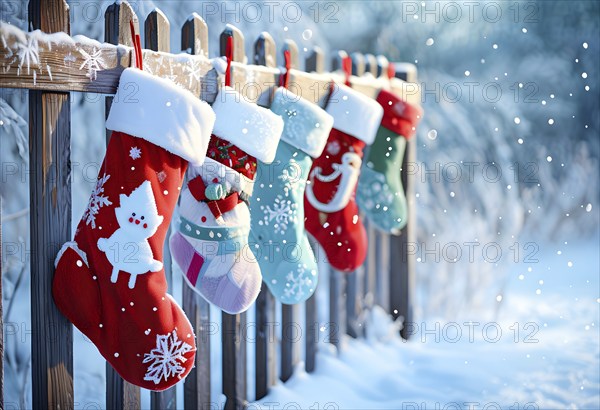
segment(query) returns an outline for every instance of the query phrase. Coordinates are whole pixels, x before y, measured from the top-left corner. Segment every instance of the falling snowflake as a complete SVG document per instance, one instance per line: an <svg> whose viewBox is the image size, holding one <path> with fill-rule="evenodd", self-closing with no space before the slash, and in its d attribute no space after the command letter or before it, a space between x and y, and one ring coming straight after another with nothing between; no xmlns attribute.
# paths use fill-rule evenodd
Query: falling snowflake
<svg viewBox="0 0 600 410"><path fill-rule="evenodd" d="M164 181L167 177L167 175L165 171L163 170L159 171L161 172L157 172L157 179L158 179L160 183L164 182Z"/></svg>
<svg viewBox="0 0 600 410"><path fill-rule="evenodd" d="M38 41L34 37L30 36L27 39L27 44L19 43L18 48L16 55L18 59L18 65L19 71L25 63L27 67L27 73L29 74L31 65L39 65L39 48Z"/></svg>
<svg viewBox="0 0 600 410"><path fill-rule="evenodd" d="M269 225L271 221L276 221L273 225L276 232L279 231L282 235L287 230L288 224L296 222L297 204L292 202L291 200L284 200L281 195L277 195L273 204L273 208L270 206L260 206L265 215L263 219L265 225Z"/></svg>
<svg viewBox="0 0 600 410"><path fill-rule="evenodd" d="M170 377L177 376L179 377L186 369L180 365L188 360L184 355L192 350L192 346L178 339L176 329L171 333L164 335L157 335L156 340L156 347L149 352L144 354L144 358L142 363L150 363L143 380L152 381L158 385L163 377L165 381Z"/></svg>
<svg viewBox="0 0 600 410"><path fill-rule="evenodd" d="M340 151L340 147L341 149L339 142L334 140L328 143L326 149L327 152L332 155L337 155Z"/></svg>
<svg viewBox="0 0 600 410"><path fill-rule="evenodd" d="M313 283L311 278L307 276L306 264L298 264L295 271L290 271L286 276L286 281L284 290L283 301L293 303L302 300L306 295L307 287L310 287Z"/></svg>
<svg viewBox="0 0 600 410"><path fill-rule="evenodd" d="M140 149L137 147L131 147L130 151L129 152L129 156L134 160L139 159L141 156L141 149Z"/></svg>
<svg viewBox="0 0 600 410"><path fill-rule="evenodd" d="M91 225L93 230L96 228L96 217L101 207L111 205L112 203L107 196L102 195L104 192L104 185L111 176L104 174L103 177L98 179L96 186L93 191L86 209L83 215L82 219L86 219L86 225Z"/></svg>
<svg viewBox="0 0 600 410"><path fill-rule="evenodd" d="M85 50L81 49L77 50L84 56L84 61L78 70L81 70L85 67L87 71L86 76L91 80L97 80L97 72L107 67L101 57L101 50L98 50L94 47L91 54L88 54Z"/></svg>

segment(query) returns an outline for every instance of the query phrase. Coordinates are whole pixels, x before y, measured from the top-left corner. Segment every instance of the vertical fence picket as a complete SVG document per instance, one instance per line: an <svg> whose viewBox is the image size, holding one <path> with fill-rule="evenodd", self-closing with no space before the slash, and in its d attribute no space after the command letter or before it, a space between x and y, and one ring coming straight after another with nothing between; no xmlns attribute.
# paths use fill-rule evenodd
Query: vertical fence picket
<svg viewBox="0 0 600 410"><path fill-rule="evenodd" d="M378 68L377 61L376 57L372 54L366 54L364 55L365 65L365 73L370 73L374 77L378 77Z"/></svg>
<svg viewBox="0 0 600 410"><path fill-rule="evenodd" d="M346 333L353 338L357 338L361 334L362 328L361 318L362 304L362 284L360 279L364 274L363 265L346 276ZM365 57L360 53L352 53L351 57L352 61L352 75L361 77L365 71Z"/></svg>
<svg viewBox="0 0 600 410"><path fill-rule="evenodd" d="M299 314L299 304L292 305L282 304L282 324L281 347L281 365L280 378L284 383L292 376L294 367L299 360L299 344L295 342L297 326L296 326ZM294 69L298 69L298 48L295 42L291 40L286 40L282 49L282 54L289 51L290 59L290 67Z"/></svg>
<svg viewBox="0 0 600 410"><path fill-rule="evenodd" d="M120 44L129 46L133 45L131 38L130 27L129 21L133 21L137 32L139 32L139 24L137 16L131 7L126 1L112 3L107 9L105 13L105 42L116 45ZM140 388L123 380L107 361L106 366L106 408L140 409ZM105 98L105 115L107 119L113 99L111 96ZM106 129L106 143L108 144L112 131Z"/></svg>
<svg viewBox="0 0 600 410"><path fill-rule="evenodd" d="M3 316L3 307L2 268L2 198L0 195L0 331L0 352L0 410L4 410L4 346L3 331L4 327Z"/></svg>
<svg viewBox="0 0 600 410"><path fill-rule="evenodd" d="M328 336L328 341L334 345L339 350L341 342L341 336L346 333L346 299L345 295L346 287L346 276L345 274L330 267L329 278L329 313ZM342 60L349 56L344 50L339 50L334 53L332 60L332 71L342 70L343 65Z"/></svg>
<svg viewBox="0 0 600 410"><path fill-rule="evenodd" d="M210 352L210 305L184 282L182 288L183 309L188 317L196 333L197 343L196 361L195 366L187 376L184 383L184 409L211 409L211 375ZM194 12L186 21L182 27L181 42L181 49L189 54L202 55L208 58L208 28L204 20Z"/></svg>
<svg viewBox="0 0 600 410"><path fill-rule="evenodd" d="M71 181L70 138L71 114L69 93L29 91L29 107L30 191L31 302L32 322L32 407L37 408L59 408L70 409L74 407L73 386L73 329L71 324L58 310L53 301L51 289L54 270L53 262L60 247L71 238ZM46 33L63 32L70 33L69 7L64 0L41 1L31 0L29 4L29 21L32 29L39 29Z"/></svg>
<svg viewBox="0 0 600 410"><path fill-rule="evenodd" d="M389 64L389 63L386 57L382 55L378 55L376 58L376 77L386 76Z"/></svg>
<svg viewBox="0 0 600 410"><path fill-rule="evenodd" d="M306 331L305 348L305 368L306 372L310 373L314 372L316 364L316 358L317 346L319 335L319 327L317 312L316 292L305 302L305 327ZM318 47L314 47L308 56L305 61L305 72L311 72L322 73L325 69L325 59L323 51ZM317 250L318 244L311 239L311 246L315 255L319 255Z"/></svg>
<svg viewBox="0 0 600 410"><path fill-rule="evenodd" d="M170 48L170 24L167 18L160 9L154 8L145 19L144 27L145 41L145 48L155 51L169 52ZM161 392L151 392L151 409L176 409L176 387L171 388ZM164 257L164 271L169 287L169 292L172 291L172 269L170 249L167 241L165 241L163 253ZM166 238L170 238L171 228L169 227Z"/></svg>
<svg viewBox="0 0 600 410"><path fill-rule="evenodd" d="M389 288L390 312L394 319L400 317L403 326L400 332L402 338L406 339L410 337L410 326L405 325L413 321L413 302L412 298L414 294L416 257L408 249L416 245L416 219L414 198L415 192L415 175L407 172L416 161L416 153L417 143L416 136L407 141L406 148L401 170L401 178L407 202L408 219L407 224L400 234L391 238L390 248L391 254L391 263L394 268L390 271ZM406 65L407 70L397 67L396 76L411 82L416 82L416 68L411 65Z"/></svg>
<svg viewBox="0 0 600 410"><path fill-rule="evenodd" d="M255 313L256 328L255 351L255 399L259 400L266 396L270 387L276 383L276 340L272 327L275 320L275 299L263 281L261 289L256 302ZM254 46L254 64L270 67L276 67L276 47L275 42L268 32L261 33Z"/></svg>
<svg viewBox="0 0 600 410"><path fill-rule="evenodd" d="M234 315L222 312L222 377L223 393L226 398L225 409L241 410L247 405L246 392L247 392L246 377L246 313ZM229 37L233 37L233 61L238 62L243 62L245 58L244 38L242 32L234 26L228 24L220 36L220 56L226 55L227 42ZM232 84L233 88L237 85ZM232 74L232 78L236 77Z"/></svg>

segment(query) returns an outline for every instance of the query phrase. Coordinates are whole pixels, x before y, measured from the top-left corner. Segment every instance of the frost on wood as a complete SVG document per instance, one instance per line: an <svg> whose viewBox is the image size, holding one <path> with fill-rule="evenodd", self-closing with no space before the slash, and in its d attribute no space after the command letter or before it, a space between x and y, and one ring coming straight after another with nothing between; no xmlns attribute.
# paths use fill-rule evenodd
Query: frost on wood
<svg viewBox="0 0 600 410"><path fill-rule="evenodd" d="M171 333L164 335L157 335L156 340L156 347L144 355L143 363L150 363L147 371L144 377L144 380L153 382L158 385L163 378L165 382L170 377L177 376L179 377L186 369L180 365L188 360L184 355L192 350L192 346L178 339L176 329Z"/></svg>
<svg viewBox="0 0 600 410"><path fill-rule="evenodd" d="M89 53L82 49L78 50L84 58L83 62L79 68L81 70L85 68L87 71L86 77L87 77L91 80L97 80L97 72L101 70L107 68L101 56L101 50L99 50L94 47L90 53Z"/></svg>
<svg viewBox="0 0 600 410"><path fill-rule="evenodd" d="M95 187L92 193L87 207L83 215L82 219L85 219L87 225L91 225L94 230L96 227L96 222L95 224L96 217L101 207L110 205L113 203L107 198L109 197L103 195L104 191L104 185L111 176L104 174L103 177L99 178Z"/></svg>

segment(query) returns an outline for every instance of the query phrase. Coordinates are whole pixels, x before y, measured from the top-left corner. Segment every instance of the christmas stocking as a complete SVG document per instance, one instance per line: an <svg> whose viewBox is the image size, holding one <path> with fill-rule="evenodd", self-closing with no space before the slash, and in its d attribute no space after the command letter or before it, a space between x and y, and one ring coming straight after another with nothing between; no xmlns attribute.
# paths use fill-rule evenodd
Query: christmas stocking
<svg viewBox="0 0 600 410"><path fill-rule="evenodd" d="M260 268L248 243L250 227L250 215L248 204L253 189L257 163L257 159L267 163L273 160L283 126L282 119L270 111L245 101L241 95L231 88L225 87L219 93L213 106L217 119L205 162L201 167L190 167L188 175L189 183L182 193L179 210L180 220L177 232L170 239L172 256L181 269L187 282L208 301L228 313L234 314L246 311L256 298L260 290L262 279Z"/></svg>
<svg viewBox="0 0 600 410"><path fill-rule="evenodd" d="M407 210L406 199L401 180L401 169L407 140L414 135L416 126L422 116L422 110L401 100L396 95L384 90L380 90L377 100L384 109L383 119L374 142L369 149L366 165L362 167L357 190L357 201L359 206L376 228L388 233L398 234L407 223Z"/></svg>
<svg viewBox="0 0 600 410"><path fill-rule="evenodd" d="M282 117L285 124L273 164L259 163L254 195L258 201L253 201L250 208L252 220L251 243L256 246L256 252L264 281L277 299L286 304L301 303L313 294L317 284L317 268L316 261L304 229L304 207L303 200L306 181L312 162L312 157L318 157L322 152L333 123L333 118L318 106L293 94L283 87L276 90L271 110Z"/></svg>
<svg viewBox="0 0 600 410"><path fill-rule="evenodd" d="M367 239L365 229L358 214L358 209L354 200L354 194L362 160L363 148L372 143L383 113L381 106L375 101L346 86L340 85L332 95L325 111L334 117L334 124L323 153L314 162L310 172L304 200L306 215L305 227L322 246L331 265L336 269L347 272L354 270L363 263L366 256Z"/></svg>
<svg viewBox="0 0 600 410"><path fill-rule="evenodd" d="M134 68L124 70L106 125L113 131L96 185L86 210L77 228L74 240L63 245L55 261L56 270L53 282L53 296L58 309L94 343L105 358L126 381L150 390L163 390L169 388L187 375L193 366L196 349L194 331L183 311L168 293L163 267L163 243L188 163L202 164L214 122L214 114L209 105L167 80L158 78ZM135 99L130 98L133 85L135 89Z"/></svg>

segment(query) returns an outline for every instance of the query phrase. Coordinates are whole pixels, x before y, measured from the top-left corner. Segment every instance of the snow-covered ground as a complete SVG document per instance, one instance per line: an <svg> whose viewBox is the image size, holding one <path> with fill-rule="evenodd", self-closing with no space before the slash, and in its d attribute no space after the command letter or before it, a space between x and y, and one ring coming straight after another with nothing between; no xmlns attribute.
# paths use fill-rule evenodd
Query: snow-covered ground
<svg viewBox="0 0 600 410"><path fill-rule="evenodd" d="M275 387L269 395L250 407L260 409L420 409L600 409L599 313L600 305L598 239L593 240L586 243L569 242L542 246L537 263L516 265L511 273L505 295L499 303L498 318L493 321L483 319L488 313L461 317L454 320L416 320L413 337L405 343L392 331L394 327L382 311L375 311L371 317L375 335L367 340L346 339L338 357L332 347L321 345L315 373L308 375L300 366L291 380Z"/></svg>

